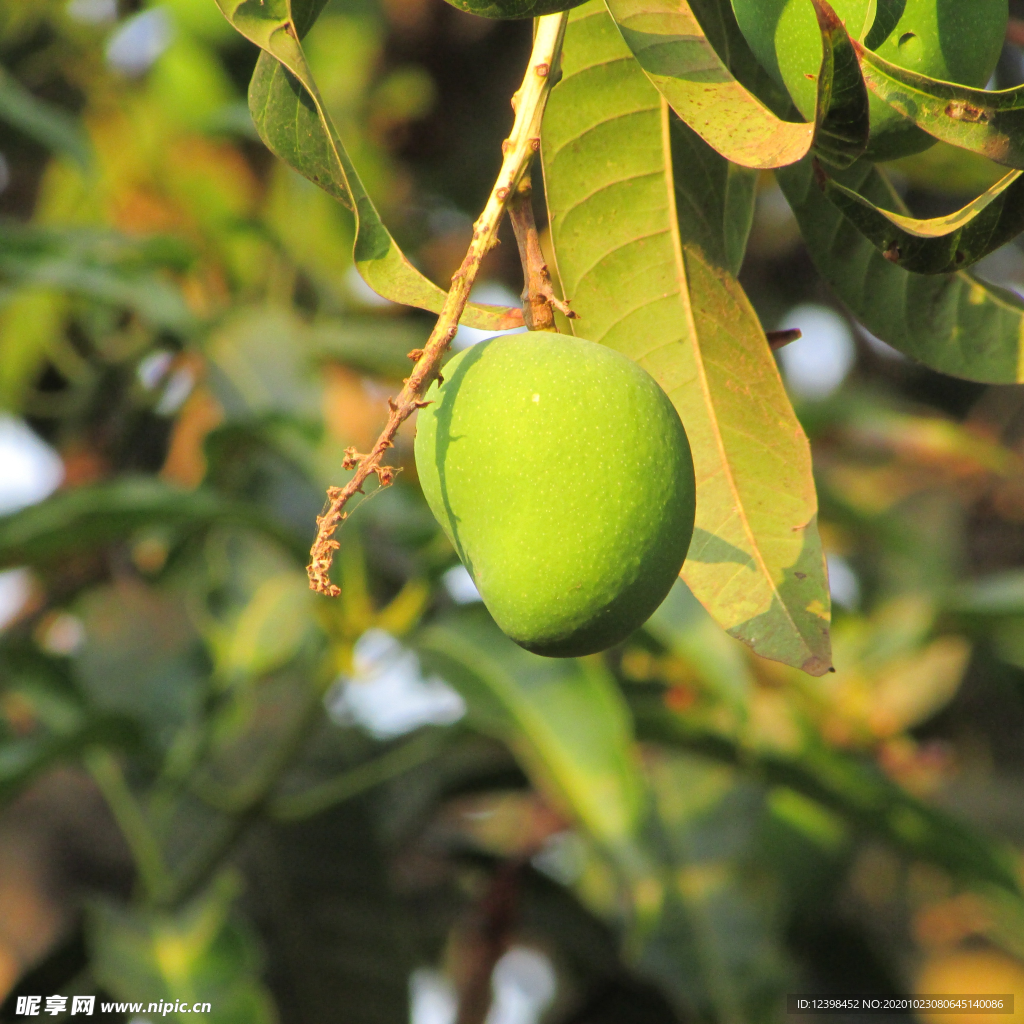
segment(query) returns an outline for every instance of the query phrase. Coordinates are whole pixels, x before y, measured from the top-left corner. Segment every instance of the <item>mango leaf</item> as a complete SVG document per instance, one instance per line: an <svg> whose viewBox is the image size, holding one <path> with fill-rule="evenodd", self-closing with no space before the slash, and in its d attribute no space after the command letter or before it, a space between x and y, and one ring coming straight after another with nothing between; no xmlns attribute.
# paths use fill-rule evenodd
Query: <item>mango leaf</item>
<svg viewBox="0 0 1024 1024"><path fill-rule="evenodd" d="M869 116L867 95L850 39L833 11L815 1L825 52L818 80L815 123L796 123L780 119L738 81L718 53L687 0L606 0L607 6L635 59L675 112L716 151L738 165L759 169L783 166L800 160L815 146L822 157L839 166L847 166L863 154L868 142ZM728 3L714 5L713 13L721 23L719 50L746 49Z"/></svg>
<svg viewBox="0 0 1024 1024"><path fill-rule="evenodd" d="M122 715L89 715L76 729L60 733L47 732L42 735L6 741L0 737L0 807L4 806L40 775L58 763L76 758L89 749L101 746L131 749L139 746L140 734L132 721Z"/></svg>
<svg viewBox="0 0 1024 1024"><path fill-rule="evenodd" d="M0 352L4 353L0 366L0 407L7 409L20 409L33 384L38 378L53 348L55 338L62 337L67 304L65 295L50 289L29 287L19 290L0 307Z"/></svg>
<svg viewBox="0 0 1024 1024"><path fill-rule="evenodd" d="M950 610L968 615L989 616L1024 616L1024 570L1010 569L969 581L964 581L948 594L944 606Z"/></svg>
<svg viewBox="0 0 1024 1024"><path fill-rule="evenodd" d="M853 40L865 82L870 90L904 116L938 139L983 155L996 162L1013 168L1024 169L1024 88L1019 86L1004 90L985 90L938 81L894 65Z"/></svg>
<svg viewBox="0 0 1024 1024"><path fill-rule="evenodd" d="M133 530L157 524L191 530L204 529L216 524L237 525L253 529L274 540L304 564L306 552L305 538L298 538L283 526L245 503L226 499L209 490L183 491L152 478L141 477L120 479L59 492L47 500L0 519L0 567L51 562L72 554L122 540Z"/></svg>
<svg viewBox="0 0 1024 1024"><path fill-rule="evenodd" d="M93 155L90 141L82 125L74 116L36 97L4 69L0 67L0 120L15 128L55 153L69 157L87 172L92 164Z"/></svg>
<svg viewBox="0 0 1024 1024"><path fill-rule="evenodd" d="M263 50L250 83L249 106L259 134L271 151L338 200L355 216L354 262L361 276L377 293L393 301L439 312L447 295L413 267L385 227L356 170L323 103L299 41L311 27L323 5L305 0L273 0L259 5L248 0L217 0L222 12L236 30ZM522 325L521 310L468 305L461 322L483 330L499 330Z"/></svg>
<svg viewBox="0 0 1024 1024"><path fill-rule="evenodd" d="M808 444L792 410L756 314L734 276L750 217L753 176L723 159L670 112L667 102L643 75L608 15L592 2L571 12L563 58L563 79L552 92L544 122L542 150L553 243L562 284L581 320L572 322L579 335L622 351L651 373L672 399L689 434L697 480L697 517L694 538L681 575L718 623L761 654L820 675L829 668L829 594L816 520L817 507Z"/></svg>
<svg viewBox="0 0 1024 1024"><path fill-rule="evenodd" d="M770 887L752 884L759 826L766 811L764 786L719 763L700 757L663 748L647 759L647 774L655 795L664 841L675 868L672 898L638 958L641 969L654 976L683 1011L682 1018L742 1021L772 1020L768 1006L777 1005L789 979L781 952L780 917Z"/></svg>
<svg viewBox="0 0 1024 1024"><path fill-rule="evenodd" d="M297 571L276 573L262 581L235 621L228 626L210 629L208 639L213 649L215 673L225 682L230 683L247 678L256 678L274 671L287 663L296 655L315 625L313 611L315 598L309 588L305 574Z"/></svg>
<svg viewBox="0 0 1024 1024"><path fill-rule="evenodd" d="M579 660L544 658L527 652L505 637L483 609L476 607L427 627L413 638L426 669L438 672L466 698L471 720L481 729L507 742L548 792L587 828L596 841L630 871L644 870L637 839L646 809L645 788L633 742L629 713L613 680L598 663Z"/></svg>
<svg viewBox="0 0 1024 1024"><path fill-rule="evenodd" d="M316 355L322 359L336 361L369 374L392 380L399 380L408 375L411 364L407 354L413 349L422 348L429 334L429 324L417 317L349 317L342 319L325 319L317 321L308 330L310 345Z"/></svg>
<svg viewBox="0 0 1024 1024"><path fill-rule="evenodd" d="M201 653L201 641L187 611L185 598L170 588L148 586L136 578L127 577L87 590L72 607L83 628L84 640L70 661L75 681L93 707L106 713L123 715L134 721L155 749L167 749L180 729L196 714L206 682Z"/></svg>
<svg viewBox="0 0 1024 1024"><path fill-rule="evenodd" d="M87 935L92 969L97 981L116 998L132 1001L124 1007L128 1014L160 1015L162 1020L189 1021L197 1003L208 1004L202 1016L215 1024L271 1024L277 1019L269 994L258 979L259 957L249 930L233 919L232 906L239 887L233 876L224 874L210 892L176 912L137 910L98 900L90 906L87 918ZM178 1002L185 1004L181 1014L173 1011ZM171 1003L170 1014L163 1008Z"/></svg>
<svg viewBox="0 0 1024 1024"><path fill-rule="evenodd" d="M644 626L644 631L656 639L674 654L682 658L694 667L706 687L742 721L746 716L754 681L749 661L738 644L723 633L682 581L678 579L669 595Z"/></svg>
<svg viewBox="0 0 1024 1024"><path fill-rule="evenodd" d="M939 371L962 378L989 383L1014 383L1024 380L1024 302L1013 293L983 281L968 272L927 276L912 274L886 259L822 193L815 183L810 160L776 172L777 179L797 219L810 254L819 272L850 311L870 332L907 355ZM878 207L907 212L881 169L866 161L836 175L837 181Z"/></svg>
<svg viewBox="0 0 1024 1024"><path fill-rule="evenodd" d="M6 634L0 647L0 695L5 701L12 697L26 710L32 723L31 731L24 735L8 735L4 720L0 716L0 809L37 777L59 763L77 758L88 750L100 746L135 751L141 746L142 736L138 726L129 716L93 706L75 678L68 659L49 657L29 638L15 634Z"/></svg>
<svg viewBox="0 0 1024 1024"><path fill-rule="evenodd" d="M959 820L917 799L883 775L877 766L821 743L789 756L774 750L757 750L667 709L659 697L639 696L630 700L639 739L691 751L753 771L770 784L785 786L833 810L862 831L884 839L912 857L938 864L963 881L990 883L1017 895L1021 892L1015 852L980 835Z"/></svg>
<svg viewBox="0 0 1024 1024"><path fill-rule="evenodd" d="M921 274L941 274L966 269L1019 234L1024 227L1024 182L1021 171L1011 171L981 196L953 214L922 220L884 210L816 168L818 180L826 196L887 260L908 271Z"/></svg>
<svg viewBox="0 0 1024 1024"><path fill-rule="evenodd" d="M195 330L197 323L177 288L164 277L163 270L186 270L194 255L176 239L153 237L143 240L130 239L115 232L84 229L59 229L0 222L0 279L24 286L64 291L130 309L157 327L184 334Z"/></svg>
<svg viewBox="0 0 1024 1024"><path fill-rule="evenodd" d="M808 410L801 420L813 439L830 431L842 431L845 440L857 446L890 453L907 464L945 467L957 473L989 473L1008 478L1021 471L1022 461L1008 447L950 418L933 415L918 415L874 395L850 389L848 394Z"/></svg>

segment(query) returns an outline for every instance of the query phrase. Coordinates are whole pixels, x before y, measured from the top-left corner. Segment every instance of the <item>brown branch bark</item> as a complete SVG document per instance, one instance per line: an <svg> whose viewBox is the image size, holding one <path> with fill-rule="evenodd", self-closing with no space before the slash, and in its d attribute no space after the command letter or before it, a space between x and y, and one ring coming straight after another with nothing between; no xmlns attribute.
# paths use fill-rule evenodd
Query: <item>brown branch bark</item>
<svg viewBox="0 0 1024 1024"><path fill-rule="evenodd" d="M768 331L766 335L770 348L775 351L794 341L799 340L802 336L802 332L797 328Z"/></svg>
<svg viewBox="0 0 1024 1024"><path fill-rule="evenodd" d="M460 936L461 970L462 982L459 987L459 1003L456 1024L485 1024L492 1002L492 978L495 966L509 947L518 915L519 896L521 885L522 863L517 860L504 863L500 866Z"/></svg>
<svg viewBox="0 0 1024 1024"><path fill-rule="evenodd" d="M343 508L356 493L363 493L363 485L372 473L377 476L380 488L392 484L397 469L381 463L401 424L425 404L422 397L434 379L438 377L441 360L455 334L483 257L494 246L501 218L540 145L540 126L546 100L553 82L552 69L556 67L567 18L565 12L538 18L534 46L523 82L512 103L517 112L512 132L503 146L504 156L502 167L486 205L474 227L472 243L460 268L455 274L444 307L424 349L410 354L417 363L396 399L389 399L390 414L387 424L369 453L347 450L343 468L356 470L344 487L329 487L325 512L317 518L317 532L307 570L311 589L327 596L338 596L341 590L331 582L329 574L333 556L339 545L332 537L347 515Z"/></svg>
<svg viewBox="0 0 1024 1024"><path fill-rule="evenodd" d="M524 289L522 295L523 320L530 331L551 331L555 329L554 310L557 309L570 319L576 319L577 315L566 302L559 300L554 293L550 272L542 251L534 216L532 197L532 183L530 174L526 172L509 204L508 213L516 238L524 274Z"/></svg>

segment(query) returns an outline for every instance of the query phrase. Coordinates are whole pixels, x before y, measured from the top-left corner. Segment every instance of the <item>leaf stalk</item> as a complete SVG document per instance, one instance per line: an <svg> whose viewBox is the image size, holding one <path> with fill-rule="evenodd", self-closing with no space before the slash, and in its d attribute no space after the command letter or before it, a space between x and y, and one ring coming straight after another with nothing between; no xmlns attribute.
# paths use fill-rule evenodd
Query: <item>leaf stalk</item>
<svg viewBox="0 0 1024 1024"><path fill-rule="evenodd" d="M527 172L522 178L509 206L509 216L516 238L524 274L525 286L521 297L524 321L529 331L555 331L554 309L558 310L569 319L577 319L577 314L555 295L549 269L542 250L533 211L531 175Z"/></svg>

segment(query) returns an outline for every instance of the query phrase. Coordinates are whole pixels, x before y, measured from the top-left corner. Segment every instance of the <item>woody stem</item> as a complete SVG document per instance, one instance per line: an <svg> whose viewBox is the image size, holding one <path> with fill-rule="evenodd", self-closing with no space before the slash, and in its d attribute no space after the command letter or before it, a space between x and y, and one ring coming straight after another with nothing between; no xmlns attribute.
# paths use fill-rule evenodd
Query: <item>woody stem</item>
<svg viewBox="0 0 1024 1024"><path fill-rule="evenodd" d="M532 331L555 331L554 309L558 310L572 320L577 316L566 303L559 300L555 294L548 266L543 254L533 210L531 177L528 170L523 176L509 204L509 216L516 237L523 269L525 285L522 295L522 305L525 325Z"/></svg>

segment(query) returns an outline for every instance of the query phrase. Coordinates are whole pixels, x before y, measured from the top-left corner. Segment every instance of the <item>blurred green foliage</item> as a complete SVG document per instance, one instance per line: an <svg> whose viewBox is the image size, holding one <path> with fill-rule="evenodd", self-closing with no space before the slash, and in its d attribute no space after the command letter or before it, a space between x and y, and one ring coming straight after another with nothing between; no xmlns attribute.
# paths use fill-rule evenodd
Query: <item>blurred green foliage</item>
<svg viewBox="0 0 1024 1024"><path fill-rule="evenodd" d="M0 403L60 454L65 482L50 498L0 517L0 564L29 582L0 641L0 1014L22 994L97 994L102 1001L209 1000L214 1022L432 1022L425 1011L423 977L468 999L507 948L526 946L547 957L558 983L542 1019L567 1024L775 1021L787 990L905 992L968 945L1010 986L1024 956L1020 737L1024 722L1024 414L1019 389L964 384L894 358L858 333L856 368L830 396L796 401L814 448L824 547L850 579L833 627L836 673L819 679L759 658L723 633L681 583L642 631L606 655L577 661L540 660L507 641L460 583L457 560L417 490L407 432L394 455L405 470L393 488L365 499L340 536L337 602L311 595L302 569L315 517L348 445L366 451L431 320L368 296L352 273L353 224L341 205L275 160L256 141L243 96L257 53L227 26L211 0L175 0L139 9L92 1L10 0L0 6L0 146L8 179L0 204ZM337 126L387 224L435 284L457 267L476 205L496 168L529 28L494 27L432 2L335 2L309 35L308 57ZM828 302L771 178L762 179L743 280L768 328L798 303ZM899 162L904 198L924 215L957 207L986 170L946 148ZM79 825L95 852L71 856L48 781L74 779L102 799ZM15 900L14 864L29 840L21 809L41 804L51 824L36 883ZM163 47L146 69L116 63L116 42L141 24ZM978 271L1024 285L1024 260L1012 245ZM488 278L519 291L512 243L487 263ZM946 972L947 992L970 979Z"/></svg>

